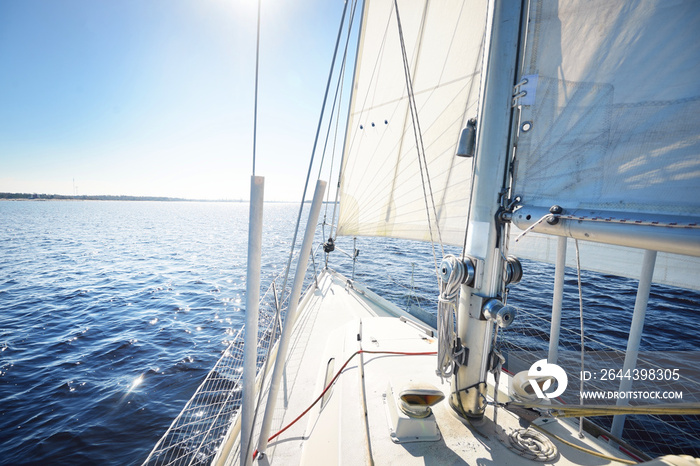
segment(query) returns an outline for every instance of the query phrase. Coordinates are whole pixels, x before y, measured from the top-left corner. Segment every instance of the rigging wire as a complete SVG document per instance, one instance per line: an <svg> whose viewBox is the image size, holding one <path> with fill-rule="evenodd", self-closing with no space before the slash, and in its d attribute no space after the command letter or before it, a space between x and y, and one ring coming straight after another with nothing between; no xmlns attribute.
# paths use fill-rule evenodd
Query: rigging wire
<svg viewBox="0 0 700 466"><path fill-rule="evenodd" d="M346 16L348 3L346 1L344 6L336 41L332 60L325 91L312 151L303 192L289 255L285 271L280 301L284 302L286 289L292 262L294 255L294 251L304 206L304 202L308 188L315 155L329 91L337 56L338 50ZM260 8L261 0L259 0L258 7L258 42L257 47L259 51ZM257 77L258 73L257 68L257 55L256 58L256 116L257 114ZM259 396L255 412L256 416L262 398ZM252 437L252 432L248 444L248 448L250 448ZM249 453L250 452L246 452L246 457Z"/></svg>
<svg viewBox="0 0 700 466"><path fill-rule="evenodd" d="M331 159L328 178L330 182L332 180L333 174L333 169L335 161L336 149L336 143L337 143L342 97L342 90L341 88L339 102L337 111L333 142L333 146L331 150ZM328 206L330 199L330 189L328 189L326 193L326 203L324 212L323 227L323 239L325 240L326 237L325 232L325 226L327 222ZM332 237L333 224L335 220L334 218L335 208L333 211L333 216L330 220L330 226L329 237ZM341 81L345 71L345 62L343 62L343 68L341 72ZM330 124L329 129L330 131Z"/></svg>
<svg viewBox="0 0 700 466"><path fill-rule="evenodd" d="M257 126L258 100L259 55L260 35L260 29L261 7L262 0L258 0L257 22L256 45L256 54L255 77L254 106L253 136L252 166L252 175L255 176L256 154Z"/></svg>
<svg viewBox="0 0 700 466"><path fill-rule="evenodd" d="M427 217L428 223L428 228L433 252L434 264L436 276L439 282L439 275L433 235L428 197L426 190L426 177L430 195L430 199L435 217L435 225L437 232L442 254L444 257L444 250L432 188L429 175L422 135L418 118L418 110L415 102L415 98L408 59L403 34L402 23L401 23L397 0L394 0L394 5L402 54L409 106L411 113L412 123L420 171Z"/></svg>
<svg viewBox="0 0 700 466"><path fill-rule="evenodd" d="M334 133L333 147L329 173L329 180L332 180L334 163L336 152L336 145L338 137L339 124L340 120L340 114L342 98L342 89L341 87L340 96L340 101L338 107L336 118L336 125ZM324 222L326 218L328 211L328 205L330 201L330 188L326 194L326 203L324 215ZM332 237L333 224L335 221L335 205L331 217L330 236ZM344 76L345 68L345 63L344 63L342 75ZM342 168L343 167L339 167L339 173ZM338 188L340 186L336 186L336 193Z"/></svg>
<svg viewBox="0 0 700 466"><path fill-rule="evenodd" d="M339 124L340 120L340 112L342 105L343 88L342 84L344 80L347 60L347 56L357 3L357 0L353 0L345 43L343 56L341 60L341 68L336 86L333 103L331 110L331 117L328 124L322 156L319 166L319 171L318 178L320 179L325 158L328 143L333 121L333 114L337 105L337 114L335 118L335 127L331 160L329 172L329 180L332 178ZM324 214L323 227L323 237L325 240L325 228L328 210L328 203L330 195L330 188L326 193L326 204ZM331 237L332 235L332 226L334 222L334 218L335 208L331 221Z"/></svg>
<svg viewBox="0 0 700 466"><path fill-rule="evenodd" d="M295 227L288 260L286 267L282 290L282 296L284 297L291 267L296 242L298 234L307 191L309 183L320 132L321 130L325 109L337 56L348 6L347 0L344 5L343 11L335 45L329 73L318 123L312 151L301 201Z"/></svg>
<svg viewBox="0 0 700 466"><path fill-rule="evenodd" d="M258 0L257 11L256 47L256 53L254 103L253 141L252 176L255 177L256 148L257 134L258 91L259 73L259 53L261 21L261 8L262 0ZM254 428L261 399L260 393L253 413L253 417L250 432L246 443L247 447L246 458L249 453L252 443L254 432ZM267 368L267 358L265 365Z"/></svg>
<svg viewBox="0 0 700 466"><path fill-rule="evenodd" d="M326 133L325 141L320 164L318 177L320 178L322 171L325 158L328 141L333 121L333 113L336 108L337 103L338 113L335 119L336 126L335 130L333 147L331 156L335 156L335 144L337 140L337 132L339 124L341 104L343 92L342 85L344 78L351 33L357 4L357 0L353 0L348 26L343 55L341 61L341 67L336 85L333 104L331 108L331 117L328 123L328 129ZM333 164L331 161L331 171Z"/></svg>

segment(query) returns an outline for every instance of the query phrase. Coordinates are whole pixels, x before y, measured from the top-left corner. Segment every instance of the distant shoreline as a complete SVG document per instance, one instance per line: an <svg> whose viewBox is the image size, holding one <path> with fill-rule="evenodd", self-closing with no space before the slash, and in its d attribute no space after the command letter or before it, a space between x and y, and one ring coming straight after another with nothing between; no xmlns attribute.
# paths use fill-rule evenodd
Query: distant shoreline
<svg viewBox="0 0 700 466"><path fill-rule="evenodd" d="M0 201L53 201L57 200L64 201L147 201L170 202L215 202L238 203L249 203L248 199L239 199L235 200L225 199L214 200L198 199L174 198L168 197L146 196L108 195L80 195L76 196L51 194L21 193L12 193L0 192ZM286 201L266 200L265 203L295 203L292 201ZM310 200L306 200L304 204L312 202ZM334 202L327 202L331 204Z"/></svg>
<svg viewBox="0 0 700 466"><path fill-rule="evenodd" d="M45 194L27 193L6 193L0 192L0 200L72 200L79 201L88 200L111 201L154 201L177 202L249 202L246 200L204 200L180 198L149 196L106 195L79 195L75 196L69 195Z"/></svg>

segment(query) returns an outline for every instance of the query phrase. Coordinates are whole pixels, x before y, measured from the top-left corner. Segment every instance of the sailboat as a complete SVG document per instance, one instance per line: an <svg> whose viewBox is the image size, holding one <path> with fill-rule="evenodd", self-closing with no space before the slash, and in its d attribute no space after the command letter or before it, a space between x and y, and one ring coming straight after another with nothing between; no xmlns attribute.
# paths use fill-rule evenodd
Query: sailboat
<svg viewBox="0 0 700 466"><path fill-rule="evenodd" d="M687 415L692 423L700 411L687 392L682 403L637 403L619 394L637 391L652 378L638 355L650 286L653 282L700 290L700 90L700 6L693 1L444 0L367 0L347 3L343 19L358 18L360 26L338 192L340 211L328 224L330 235L315 250L312 243L327 182L317 182L292 285L276 282L259 301L255 284L249 291L246 324L210 374L146 460L146 464L584 464L699 464L689 456L652 457L625 440L626 414ZM561 306L565 266L578 270L589 270L636 279L639 285L627 350L609 375L619 396L609 404L582 400L583 384L596 369L585 352L584 333L581 328L580 364L572 367L560 352ZM385 236L432 243L438 300L435 321L390 303L359 281L331 270L336 236ZM556 264L547 354L505 354L499 341L519 316L507 296L525 272L522 259ZM260 216L259 176L252 179L249 284L255 263L255 218ZM653 375L665 387L697 388L677 367L666 366ZM612 426L602 427L594 421L600 415L613 416ZM322 246L326 265L308 262ZM458 254L445 253L450 246L461 248ZM348 255L354 262L358 256L355 247Z"/></svg>

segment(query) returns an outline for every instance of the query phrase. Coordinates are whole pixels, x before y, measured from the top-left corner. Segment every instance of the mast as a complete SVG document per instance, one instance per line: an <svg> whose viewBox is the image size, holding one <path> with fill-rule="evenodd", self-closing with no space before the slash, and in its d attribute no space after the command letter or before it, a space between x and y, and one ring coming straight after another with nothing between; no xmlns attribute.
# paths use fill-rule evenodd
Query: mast
<svg viewBox="0 0 700 466"><path fill-rule="evenodd" d="M493 322L482 317L482 308L488 299L497 298L501 285L503 262L498 244L499 228L496 218L503 187L497 180L503 180L508 159L511 116L511 103L517 60L521 13L521 2L517 0L497 0L490 7L486 36L488 44L484 52L485 72L482 76L482 87L472 199L470 210L465 254L477 261L477 278L472 286L461 285L458 319L458 337L468 351L466 364L458 365L452 381L450 404L462 417L481 418L485 408L484 399Z"/></svg>

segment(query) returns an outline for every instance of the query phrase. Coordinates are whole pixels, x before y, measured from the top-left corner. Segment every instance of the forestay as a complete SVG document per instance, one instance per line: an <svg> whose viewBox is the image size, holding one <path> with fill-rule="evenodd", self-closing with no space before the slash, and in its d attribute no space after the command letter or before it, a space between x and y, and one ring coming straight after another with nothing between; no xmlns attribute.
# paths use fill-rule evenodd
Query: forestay
<svg viewBox="0 0 700 466"><path fill-rule="evenodd" d="M575 209L622 212L633 221L635 213L648 218L676 215L692 225L700 219L700 89L697 84L700 73L700 5L694 1L647 0L634 2L602 0L585 2L540 0L530 2L529 20L521 74L527 81L515 102L520 108L513 194L522 196L522 204L547 208L556 204L570 212ZM591 269L636 277L642 252L615 246L587 243L581 253ZM660 253L654 281L692 288L698 288L699 258ZM534 234L525 237L514 249L519 255L540 260L553 259L555 239L540 239ZM700 242L700 231L695 226L692 231Z"/></svg>
<svg viewBox="0 0 700 466"><path fill-rule="evenodd" d="M469 118L476 117L486 16L486 1L454 1L435 2L407 0L397 2L427 163L427 172L422 177L409 104L397 17L393 0L368 0L365 6L347 134L340 191L339 235L385 236L426 241L431 240L422 179L429 199L428 174L436 208L429 207L433 237L437 242L436 217L443 243L461 245L464 239L469 203L471 160L454 156L460 133Z"/></svg>

